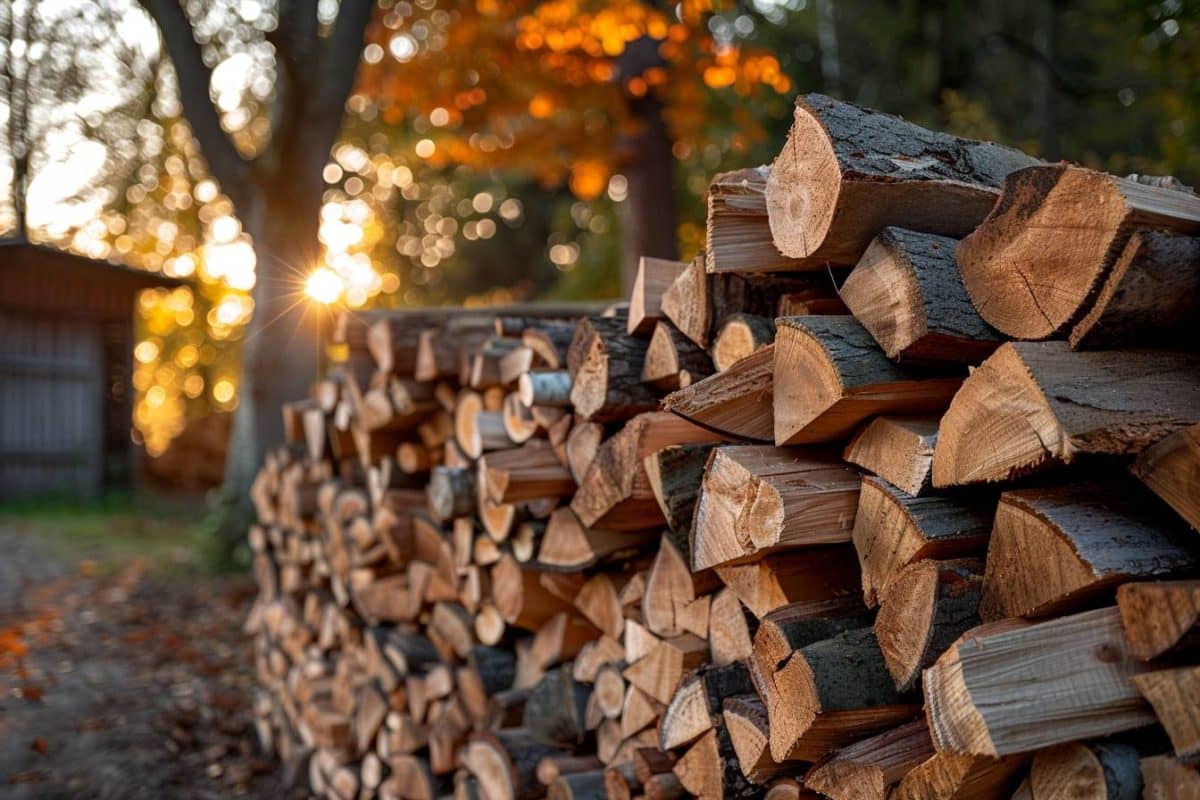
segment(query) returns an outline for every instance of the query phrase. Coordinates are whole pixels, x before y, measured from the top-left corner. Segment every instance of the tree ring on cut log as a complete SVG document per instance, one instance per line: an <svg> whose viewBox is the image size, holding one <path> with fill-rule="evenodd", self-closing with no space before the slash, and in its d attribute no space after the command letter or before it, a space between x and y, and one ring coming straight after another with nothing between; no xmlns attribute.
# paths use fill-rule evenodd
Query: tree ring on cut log
<svg viewBox="0 0 1200 800"><path fill-rule="evenodd" d="M768 177L766 195L771 232L776 245L783 254L795 258L804 258L816 251L823 242L836 214L841 185L841 169L829 135L820 121L801 104L797 104L794 111L794 121L784 147L771 167Z"/></svg>
<svg viewBox="0 0 1200 800"><path fill-rule="evenodd" d="M775 346L774 397L776 444L785 443L841 400L843 396L842 379L822 341L802 326L782 325L778 328ZM781 369L780 364L787 364L787 369Z"/></svg>

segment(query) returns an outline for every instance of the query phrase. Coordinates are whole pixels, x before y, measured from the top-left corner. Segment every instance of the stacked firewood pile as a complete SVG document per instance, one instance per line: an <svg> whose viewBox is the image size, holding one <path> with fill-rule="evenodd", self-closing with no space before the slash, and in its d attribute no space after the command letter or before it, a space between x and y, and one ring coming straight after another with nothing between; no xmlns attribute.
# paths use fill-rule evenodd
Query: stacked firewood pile
<svg viewBox="0 0 1200 800"><path fill-rule="evenodd" d="M284 408L288 443L270 456L253 490L261 524L250 533L262 593L248 627L256 634L262 737L317 795L334 798L739 797L921 798L1200 797L1200 545L1200 358L1194 353L1200 283L1200 198L1165 179L1116 177L934 132L818 95L800 100L789 138L773 166L716 176L709 191L708 252L687 264L644 258L630 300L606 309L437 310L346 315L337 334L338 363L308 397Z"/></svg>

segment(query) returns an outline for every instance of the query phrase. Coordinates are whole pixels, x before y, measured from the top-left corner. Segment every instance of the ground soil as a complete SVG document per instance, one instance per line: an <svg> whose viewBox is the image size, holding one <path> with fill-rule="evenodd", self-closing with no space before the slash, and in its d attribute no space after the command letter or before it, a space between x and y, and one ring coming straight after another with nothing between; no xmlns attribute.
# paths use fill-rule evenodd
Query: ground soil
<svg viewBox="0 0 1200 800"><path fill-rule="evenodd" d="M135 556L101 564L48 543L39 532L7 519L0 522L0 798L161 798L290 797L275 763L258 751L252 724L253 662L250 642L240 629L254 594L249 578L213 575L199 570L162 569Z"/></svg>

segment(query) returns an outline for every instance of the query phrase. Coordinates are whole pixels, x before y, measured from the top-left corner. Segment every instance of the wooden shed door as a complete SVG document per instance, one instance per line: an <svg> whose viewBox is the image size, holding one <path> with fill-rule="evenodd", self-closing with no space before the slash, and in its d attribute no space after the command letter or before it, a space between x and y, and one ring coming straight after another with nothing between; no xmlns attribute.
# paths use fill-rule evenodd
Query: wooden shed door
<svg viewBox="0 0 1200 800"><path fill-rule="evenodd" d="M101 486L103 465L103 354L99 326L95 322L67 319L47 319L0 311L0 500L52 494L62 494L85 498L96 496Z"/></svg>

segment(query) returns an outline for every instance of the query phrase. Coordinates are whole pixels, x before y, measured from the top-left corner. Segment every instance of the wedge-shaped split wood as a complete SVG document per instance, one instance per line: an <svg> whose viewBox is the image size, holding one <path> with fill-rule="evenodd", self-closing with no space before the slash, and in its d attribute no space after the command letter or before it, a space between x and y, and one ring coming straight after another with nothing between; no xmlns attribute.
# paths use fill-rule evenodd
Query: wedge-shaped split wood
<svg viewBox="0 0 1200 800"><path fill-rule="evenodd" d="M1117 589L1117 601L1127 642L1131 653L1139 659L1148 660L1168 655L1191 654L1200 648L1200 580L1126 583Z"/></svg>
<svg viewBox="0 0 1200 800"><path fill-rule="evenodd" d="M1174 346L1188 337L1200 312L1200 238L1143 229L1132 235L1104 280L1098 295L1087 314L1073 327L1069 340L1075 349L1104 349L1138 344Z"/></svg>
<svg viewBox="0 0 1200 800"><path fill-rule="evenodd" d="M642 381L665 391L671 391L687 386L712 374L713 364L708 354L680 332L668 321L662 320L655 326L647 349L641 377Z"/></svg>
<svg viewBox="0 0 1200 800"><path fill-rule="evenodd" d="M862 740L839 750L814 765L804 776L804 785L832 800L885 800L891 786L895 785L910 771L934 755L934 750L925 719L917 719L879 734Z"/></svg>
<svg viewBox="0 0 1200 800"><path fill-rule="evenodd" d="M1138 750L1129 744L1113 743L1089 743L1073 742L1041 750L1033 755L1028 782L1031 800L1041 800L1069 796L1114 800L1138 797L1142 782Z"/></svg>
<svg viewBox="0 0 1200 800"><path fill-rule="evenodd" d="M774 438L777 445L834 441L849 436L860 422L878 414L917 414L945 409L962 381L961 377L941 375L927 376L899 367L887 358L868 332L852 316L800 316L778 318L774 353Z"/></svg>
<svg viewBox="0 0 1200 800"><path fill-rule="evenodd" d="M663 525L664 520L645 468L645 458L658 450L674 445L723 441L725 437L670 412L651 412L637 416L600 446L571 502L571 507L583 524L596 527L625 530L642 530Z"/></svg>
<svg viewBox="0 0 1200 800"><path fill-rule="evenodd" d="M955 363L979 364L1001 344L1001 335L984 322L972 305L963 285L954 256L957 240L898 228L885 228L873 241L841 287L839 294L853 315L874 338L889 359L908 362Z"/></svg>
<svg viewBox="0 0 1200 800"><path fill-rule="evenodd" d="M847 543L827 546L806 548L801 556L785 552L745 564L736 564L718 567L714 570L726 585L755 617L760 618L780 607L799 601L817 601L857 594L861 585L861 576L854 548Z"/></svg>
<svg viewBox="0 0 1200 800"><path fill-rule="evenodd" d="M965 286L980 314L995 328L1016 339L1044 339L1062 333L1086 311L1123 247L1139 226L1192 234L1200 231L1200 197L1186 191L1150 185L1067 164L1033 166L1008 175L1000 201L977 229L963 240L957 254Z"/></svg>
<svg viewBox="0 0 1200 800"><path fill-rule="evenodd" d="M701 800L721 800L725 798L752 798L761 794L760 788L746 780L739 767L736 753L724 727L720 725L704 734L676 763L673 770L685 791Z"/></svg>
<svg viewBox="0 0 1200 800"><path fill-rule="evenodd" d="M843 457L846 461L859 466L880 477L906 494L915 497L927 492L931 484L931 471L938 426L938 417L902 417L880 416L870 421L857 432L847 445Z"/></svg>
<svg viewBox="0 0 1200 800"><path fill-rule="evenodd" d="M897 226L949 236L961 236L972 230L991 210L1006 174L1038 162L1019 151L986 142L960 138L928 130L894 117L814 93L797 99L792 126L785 144L771 168L765 193L774 242L784 255L818 264L856 264L874 237L886 226Z"/></svg>
<svg viewBox="0 0 1200 800"><path fill-rule="evenodd" d="M1147 668L1128 653L1116 607L1094 610L1032 625L1015 620L983 625L964 635L923 674L927 716L936 748L959 753L1000 757L1076 740L1108 735L1154 723L1154 715L1130 680Z"/></svg>
<svg viewBox="0 0 1200 800"><path fill-rule="evenodd" d="M904 691L914 688L923 670L931 665L962 634L979 624L979 607L982 583L983 561L969 559L958 561L921 560L911 564L899 573L883 595L882 606L875 623L875 630L888 669L898 689Z"/></svg>
<svg viewBox="0 0 1200 800"><path fill-rule="evenodd" d="M663 408L734 438L768 442L773 441L774 433L773 386L774 364L774 345L767 345L735 363L726 369L667 396L662 403Z"/></svg>
<svg viewBox="0 0 1200 800"><path fill-rule="evenodd" d="M715 444L701 444L675 445L661 449L645 457L643 463L653 494L680 550L686 550L690 563L690 546L687 542L696 503L709 455Z"/></svg>
<svg viewBox="0 0 1200 800"><path fill-rule="evenodd" d="M1012 794L1025 774L1030 760L1027 754L1014 755L1001 759L943 751L937 753L907 773L893 791L891 800L986 800L990 798L1016 796Z"/></svg>
<svg viewBox="0 0 1200 800"><path fill-rule="evenodd" d="M628 335L624 318L585 317L578 323L568 356L568 367L572 382L570 399L576 413L584 419L605 423L622 420L657 407L659 399L653 389L640 381L647 345L645 341Z"/></svg>
<svg viewBox="0 0 1200 800"><path fill-rule="evenodd" d="M859 478L857 472L843 464L835 454L826 451L752 446L734 446L715 449L703 483L693 525L692 570L700 570L734 562L785 547L823 545L849 541L858 501Z"/></svg>
<svg viewBox="0 0 1200 800"><path fill-rule="evenodd" d="M1200 760L1200 680L1200 666L1188 666L1134 675L1131 679L1143 697L1151 704L1158 719L1170 738L1176 757L1193 764Z"/></svg>
<svg viewBox="0 0 1200 800"><path fill-rule="evenodd" d="M1165 501L1196 530L1200 532L1200 424L1176 431L1141 452L1132 468L1133 474Z"/></svg>
<svg viewBox="0 0 1200 800"><path fill-rule="evenodd" d="M631 293L627 321L627 332L632 335L647 336L652 333L657 322L664 318L661 306L663 295L679 275L688 265L684 262L642 256L639 260L638 267Z"/></svg>
<svg viewBox="0 0 1200 800"><path fill-rule="evenodd" d="M490 499L497 503L509 503L547 498L557 498L573 495L576 486L569 471L558 459L550 445L543 440L534 440L519 448L497 451L486 454L479 460L479 473Z"/></svg>
<svg viewBox="0 0 1200 800"><path fill-rule="evenodd" d="M664 713L658 728L659 736L659 747L663 750L671 750L692 743L711 728L720 713L724 698L735 695L746 694L754 689L746 665L734 662L723 666L707 665L696 674L684 681L674 693Z"/></svg>
<svg viewBox="0 0 1200 800"><path fill-rule="evenodd" d="M463 764L479 783L483 796L503 800L532 800L543 795L545 788L537 779L537 765L541 759L562 752L536 740L527 730L516 728L489 732L473 732L460 757Z"/></svg>
<svg viewBox="0 0 1200 800"><path fill-rule="evenodd" d="M951 559L984 554L993 523L994 507L992 498L969 498L938 496L911 497L879 478L864 476L862 483L852 537L861 568L863 597L868 606L878 605L881 595L904 567L921 559Z"/></svg>
<svg viewBox="0 0 1200 800"><path fill-rule="evenodd" d="M860 628L799 648L775 671L772 679L777 695L766 699L770 722L771 755L776 761L799 760L814 761L830 751L902 723L919 713L920 705L912 695L898 692L887 669L874 632L871 628Z"/></svg>
<svg viewBox="0 0 1200 800"><path fill-rule="evenodd" d="M711 349L712 361L717 370L726 370L738 361L773 343L775 338L775 327L774 318L740 313L726 318L721 325Z"/></svg>
<svg viewBox="0 0 1200 800"><path fill-rule="evenodd" d="M1171 433L1200 421L1200 355L1159 351L1123 351L1073 352L1065 342L1018 342L1005 344L966 379L941 420L933 465L933 485L939 487L1008 480L1055 465L1068 464L1085 454L1133 455Z"/></svg>
<svg viewBox="0 0 1200 800"><path fill-rule="evenodd" d="M804 269L804 262L782 255L774 243L771 233L766 200L766 191L769 166L758 166L715 175L710 183L707 196L706 240L707 265L710 272L755 273Z"/></svg>
<svg viewBox="0 0 1200 800"><path fill-rule="evenodd" d="M1200 800L1200 772L1169 755L1161 755L1141 759L1140 763L1143 785L1143 797L1165 800Z"/></svg>
<svg viewBox="0 0 1200 800"><path fill-rule="evenodd" d="M569 508L557 508L550 515L537 554L538 565L544 568L565 571L580 571L590 568L603 561L614 561L633 555L651 546L658 541L658 533L653 531L630 532L588 527L583 525Z"/></svg>
<svg viewBox="0 0 1200 800"><path fill-rule="evenodd" d="M707 659L707 642L692 634L684 634L677 637L662 640L642 659L626 668L623 674L627 681L640 689L652 698L665 705L669 703L682 680L691 672L700 667Z"/></svg>
<svg viewBox="0 0 1200 800"><path fill-rule="evenodd" d="M769 726L768 713L764 704L754 693L726 697L723 703L722 722L733 746L740 770L747 780L754 784L762 784L777 776L795 771L795 765L776 762L771 756L769 744Z"/></svg>
<svg viewBox="0 0 1200 800"><path fill-rule="evenodd" d="M1200 567L1200 541L1173 514L1136 483L1107 481L1007 492L1001 496L989 545L980 614L986 622L1013 616L1038 617L1068 613L1112 592L1116 585L1130 580L1144 580L1196 572Z"/></svg>

